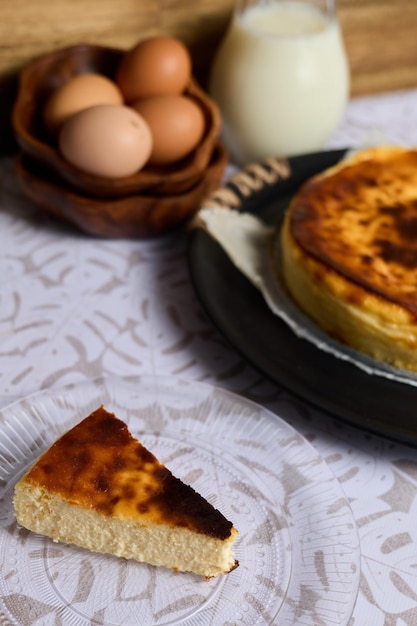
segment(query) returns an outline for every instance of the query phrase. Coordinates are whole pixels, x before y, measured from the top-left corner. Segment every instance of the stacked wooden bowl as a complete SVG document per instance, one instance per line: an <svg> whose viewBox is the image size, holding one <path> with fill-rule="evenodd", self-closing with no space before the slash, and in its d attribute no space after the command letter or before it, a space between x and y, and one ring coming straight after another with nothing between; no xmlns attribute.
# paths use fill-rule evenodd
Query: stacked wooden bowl
<svg viewBox="0 0 417 626"><path fill-rule="evenodd" d="M18 95L14 106L12 120L14 131L20 151L17 161L17 174L25 194L39 206L51 214L71 223L89 235L105 237L150 237L159 235L178 227L196 212L207 195L219 186L227 161L226 150L219 140L221 120L217 106L192 78L185 92L201 106L205 119L204 136L194 151L181 161L169 166L146 166L136 174L118 179L105 179L82 172L65 160L51 141L43 124L42 113L44 105L52 91L77 74L88 72L97 72L112 78L124 52L118 49L84 44L55 51L32 61L21 71Z"/></svg>

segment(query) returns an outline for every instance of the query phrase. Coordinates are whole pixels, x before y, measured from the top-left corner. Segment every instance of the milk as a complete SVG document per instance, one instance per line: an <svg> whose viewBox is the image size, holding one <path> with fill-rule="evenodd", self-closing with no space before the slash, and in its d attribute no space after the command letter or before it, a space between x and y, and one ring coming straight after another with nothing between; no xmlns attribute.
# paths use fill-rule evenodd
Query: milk
<svg viewBox="0 0 417 626"><path fill-rule="evenodd" d="M254 5L235 15L213 63L209 91L220 107L223 121L223 138L235 161L242 163L280 155L290 156L320 150L339 121L348 97L349 83L347 60L338 23L334 16L327 16L306 2L287 2L283 0L264 5Z"/></svg>

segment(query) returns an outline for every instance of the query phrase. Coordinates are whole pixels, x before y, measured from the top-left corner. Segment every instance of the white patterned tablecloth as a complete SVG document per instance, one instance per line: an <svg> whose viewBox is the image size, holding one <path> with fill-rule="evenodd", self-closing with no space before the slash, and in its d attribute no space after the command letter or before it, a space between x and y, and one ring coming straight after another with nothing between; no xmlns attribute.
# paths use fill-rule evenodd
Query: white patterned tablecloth
<svg viewBox="0 0 417 626"><path fill-rule="evenodd" d="M349 626L415 626L417 622L417 451L348 426L313 409L266 380L240 357L224 340L206 317L190 283L186 257L186 235L182 233L151 240L94 240L50 219L21 195L14 177L12 158L4 158L0 163L0 406L42 389L54 388L106 374L122 376L148 374L177 376L226 388L246 396L271 409L296 427L320 453L339 481L350 503L358 528L362 552L360 590ZM417 145L417 90L351 100L339 126L328 144L329 148L361 145L373 133L383 133L395 142Z"/></svg>

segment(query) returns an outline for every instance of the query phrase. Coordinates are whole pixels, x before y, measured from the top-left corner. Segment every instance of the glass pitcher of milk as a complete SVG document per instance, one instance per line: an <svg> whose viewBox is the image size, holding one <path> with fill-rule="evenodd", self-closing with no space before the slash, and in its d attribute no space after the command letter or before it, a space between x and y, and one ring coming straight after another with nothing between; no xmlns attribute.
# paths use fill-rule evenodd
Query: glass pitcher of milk
<svg viewBox="0 0 417 626"><path fill-rule="evenodd" d="M209 92L220 108L223 123L222 132L223 139L234 161L241 164L279 156L291 156L320 150L339 122L349 95L349 71L346 53L336 13L335 0L239 0L225 36L219 47L211 69Z"/></svg>

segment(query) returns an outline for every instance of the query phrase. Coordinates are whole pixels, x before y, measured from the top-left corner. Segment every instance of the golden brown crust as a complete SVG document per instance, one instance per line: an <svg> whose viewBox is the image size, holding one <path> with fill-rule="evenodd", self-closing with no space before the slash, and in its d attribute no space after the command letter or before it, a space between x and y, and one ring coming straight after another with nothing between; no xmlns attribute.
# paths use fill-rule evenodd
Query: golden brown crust
<svg viewBox="0 0 417 626"><path fill-rule="evenodd" d="M125 423L104 408L100 407L54 443L40 458L24 477L25 482L42 487L73 504L96 510L103 515L124 517L165 524L172 527L179 526L222 540L227 539L232 534L232 523L190 487L179 480L131 435Z"/></svg>
<svg viewBox="0 0 417 626"><path fill-rule="evenodd" d="M382 148L362 152L347 163L306 182L300 190L290 208L289 217L289 226L291 237L304 254L317 261L324 273L328 268L350 282L349 298L359 306L369 293L406 309L413 319L417 319L417 151L398 148ZM322 278L316 275L317 282Z"/></svg>

